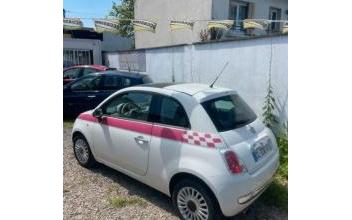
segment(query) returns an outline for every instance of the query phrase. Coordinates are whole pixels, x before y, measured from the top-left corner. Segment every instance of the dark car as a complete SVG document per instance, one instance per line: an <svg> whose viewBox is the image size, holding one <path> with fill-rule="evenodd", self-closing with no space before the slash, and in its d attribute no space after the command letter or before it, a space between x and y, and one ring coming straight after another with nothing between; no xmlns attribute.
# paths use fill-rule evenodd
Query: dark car
<svg viewBox="0 0 352 220"><path fill-rule="evenodd" d="M78 65L76 66L72 66L63 70L63 85L64 85L75 80L76 79L89 74L91 73L109 70L113 70L113 68L105 67L107 66L97 65Z"/></svg>
<svg viewBox="0 0 352 220"><path fill-rule="evenodd" d="M94 73L82 77L68 84L64 85L63 94L63 110L65 116L76 116L80 113L94 108L101 102L110 95L116 91L126 87L152 82L147 75L136 73L114 71L110 71L106 71Z"/></svg>

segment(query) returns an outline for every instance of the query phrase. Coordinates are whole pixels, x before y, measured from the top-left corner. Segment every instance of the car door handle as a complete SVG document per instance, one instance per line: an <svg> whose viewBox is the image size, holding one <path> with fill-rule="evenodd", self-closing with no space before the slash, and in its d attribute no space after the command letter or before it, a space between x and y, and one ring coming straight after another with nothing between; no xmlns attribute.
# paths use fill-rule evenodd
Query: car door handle
<svg viewBox="0 0 352 220"><path fill-rule="evenodd" d="M88 98L95 98L97 96L93 95L89 95Z"/></svg>
<svg viewBox="0 0 352 220"><path fill-rule="evenodd" d="M148 143L148 141L143 138L145 137L141 136L138 136L134 138L137 143L140 144Z"/></svg>

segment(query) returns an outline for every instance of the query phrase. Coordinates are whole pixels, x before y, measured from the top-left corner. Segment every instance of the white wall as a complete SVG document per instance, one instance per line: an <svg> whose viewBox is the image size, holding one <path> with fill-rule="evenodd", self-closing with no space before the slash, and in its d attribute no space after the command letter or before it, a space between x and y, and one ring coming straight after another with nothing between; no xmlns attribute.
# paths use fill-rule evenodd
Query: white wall
<svg viewBox="0 0 352 220"><path fill-rule="evenodd" d="M272 52L272 82L277 103L279 117L282 122L287 120L287 106L288 90L287 92L288 62L287 50L288 36L279 36L277 37L215 43L188 45L186 46L146 50L146 71L155 82L168 82L172 81L174 72L174 78L176 82L191 82L210 83L216 76L222 68L225 63L229 61L229 64L215 85L232 88L238 91L256 112L258 115L262 115L262 108L267 89L271 47L271 39L273 43Z"/></svg>
<svg viewBox="0 0 352 220"><path fill-rule="evenodd" d="M93 52L93 58L94 64L102 64L101 49L101 42L100 40L84 39L80 39L64 38L63 44L63 48L72 49L81 49L92 50Z"/></svg>

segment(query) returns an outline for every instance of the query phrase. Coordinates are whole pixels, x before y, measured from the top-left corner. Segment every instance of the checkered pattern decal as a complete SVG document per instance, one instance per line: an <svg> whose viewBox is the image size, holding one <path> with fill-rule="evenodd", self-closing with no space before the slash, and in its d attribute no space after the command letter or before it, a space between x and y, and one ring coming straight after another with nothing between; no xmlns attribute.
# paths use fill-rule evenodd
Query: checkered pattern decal
<svg viewBox="0 0 352 220"><path fill-rule="evenodd" d="M202 146L211 148L215 148L216 146L216 144L218 144L222 143L222 141L220 137L216 135L208 133L204 133L191 131L183 131L183 142L190 144Z"/></svg>

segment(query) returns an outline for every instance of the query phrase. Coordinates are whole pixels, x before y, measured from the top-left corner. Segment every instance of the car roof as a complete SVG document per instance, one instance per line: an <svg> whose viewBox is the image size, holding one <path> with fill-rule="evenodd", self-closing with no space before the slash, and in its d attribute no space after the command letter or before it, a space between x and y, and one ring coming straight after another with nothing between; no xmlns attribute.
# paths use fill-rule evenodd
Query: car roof
<svg viewBox="0 0 352 220"><path fill-rule="evenodd" d="M106 70L108 71L104 71L93 73L90 74L94 75L98 75L96 76L100 75L105 76L114 75L127 77L132 78L142 78L146 76L147 75L135 72L127 72L112 70Z"/></svg>
<svg viewBox="0 0 352 220"><path fill-rule="evenodd" d="M99 70L105 70L109 69L109 67L101 65L94 64L92 65L77 65L68 67L64 70L68 69L77 68L93 68Z"/></svg>
<svg viewBox="0 0 352 220"><path fill-rule="evenodd" d="M196 96L203 97L223 92L232 91L234 90L219 87L215 87L215 85L212 89L208 84L192 83L150 83L148 84L139 85L136 87L148 87L157 88L163 90L179 92L192 96Z"/></svg>

